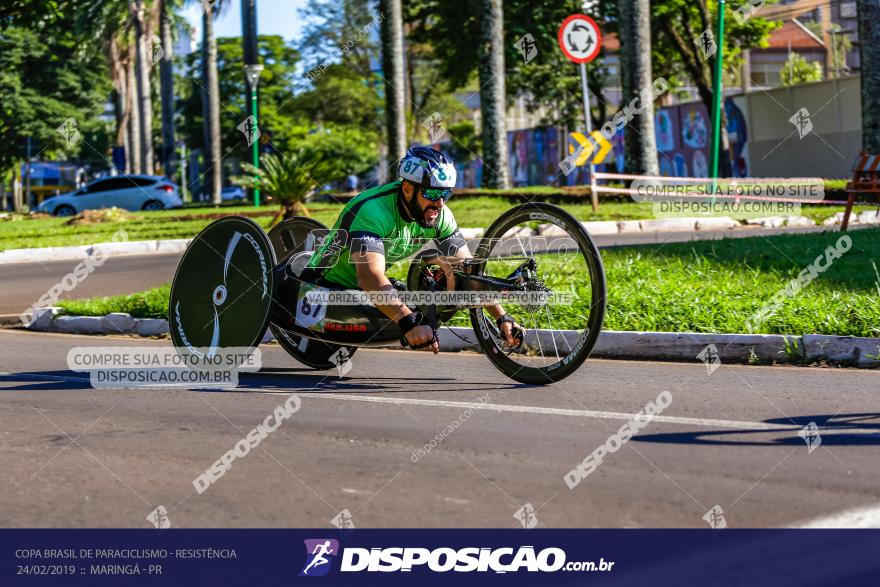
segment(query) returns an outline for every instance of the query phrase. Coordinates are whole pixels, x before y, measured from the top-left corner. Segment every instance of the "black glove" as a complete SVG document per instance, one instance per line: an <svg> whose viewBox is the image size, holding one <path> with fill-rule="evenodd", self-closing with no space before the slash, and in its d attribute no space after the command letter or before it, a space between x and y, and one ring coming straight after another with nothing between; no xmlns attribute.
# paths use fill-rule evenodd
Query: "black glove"
<svg viewBox="0 0 880 587"><path fill-rule="evenodd" d="M405 334L414 328L421 325L426 321L422 312L417 311L409 314L400 319L397 324L401 331L401 345L404 347L410 346L414 349L423 348L429 346L438 340L437 330L433 330L433 338L432 340L417 346L411 346L406 338Z"/></svg>
<svg viewBox="0 0 880 587"><path fill-rule="evenodd" d="M515 319L507 313L496 319L496 325L502 338L504 338L503 332L500 327L505 323L510 323L512 327L511 334L513 338L518 340L517 347L523 344L522 343L524 338L524 332L522 328L517 325Z"/></svg>

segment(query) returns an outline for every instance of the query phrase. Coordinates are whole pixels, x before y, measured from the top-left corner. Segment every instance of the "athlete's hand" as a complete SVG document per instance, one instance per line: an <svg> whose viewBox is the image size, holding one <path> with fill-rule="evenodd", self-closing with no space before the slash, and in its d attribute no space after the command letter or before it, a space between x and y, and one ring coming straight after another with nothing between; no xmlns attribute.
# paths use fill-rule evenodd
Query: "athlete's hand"
<svg viewBox="0 0 880 587"><path fill-rule="evenodd" d="M500 327L500 331L506 342L509 346L514 347L518 345L518 340L513 336L517 329L524 335L526 330L517 323L503 322Z"/></svg>
<svg viewBox="0 0 880 587"><path fill-rule="evenodd" d="M421 325L413 328L406 333L405 337L411 348L433 341L434 335L433 329L427 325ZM436 355L439 351L439 345L437 341L434 341L432 345L425 347L431 349ZM417 350L425 350L423 349L414 349Z"/></svg>

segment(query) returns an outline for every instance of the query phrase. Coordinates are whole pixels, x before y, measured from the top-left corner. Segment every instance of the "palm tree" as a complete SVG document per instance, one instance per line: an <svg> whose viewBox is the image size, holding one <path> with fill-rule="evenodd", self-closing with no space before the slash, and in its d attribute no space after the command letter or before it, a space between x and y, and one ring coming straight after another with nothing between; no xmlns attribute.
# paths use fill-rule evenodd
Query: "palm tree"
<svg viewBox="0 0 880 587"><path fill-rule="evenodd" d="M137 94L137 107L139 111L141 171L147 174L153 174L152 118L152 108L150 78L150 68L151 58L148 54L149 44L151 37L151 18L146 9L145 0L129 0L128 4L134 33L134 43L136 56L135 67Z"/></svg>
<svg viewBox="0 0 880 587"><path fill-rule="evenodd" d="M621 45L621 67L622 103L627 104L644 90L649 90L652 86L652 72L650 18L650 0L618 0L619 22L619 34ZM641 113L625 126L625 151L626 171L630 173L654 175L659 174L654 126L654 111L652 102L645 102Z"/></svg>
<svg viewBox="0 0 880 587"><path fill-rule="evenodd" d="M255 169L252 164L242 163L242 168L248 175L231 178L232 183L252 189L259 189L264 195L272 197L281 204L281 210L271 223L296 216L309 216L308 211L304 203L307 197L318 187L332 179L334 171L339 172L334 164L313 151L300 150L286 156L279 156L272 154L265 154L260 157L260 169Z"/></svg>
<svg viewBox="0 0 880 587"><path fill-rule="evenodd" d="M510 188L506 125L506 90L504 56L505 50L503 36L503 9L501 0L481 0L481 22L482 34L478 53L483 145L483 187Z"/></svg>
<svg viewBox="0 0 880 587"><path fill-rule="evenodd" d="M380 0L379 5L380 13L383 18L381 24L381 36L383 67L385 83L386 121L389 165L403 157L406 147L405 96L402 15L401 0Z"/></svg>
<svg viewBox="0 0 880 587"><path fill-rule="evenodd" d="M141 112L138 106L138 86L136 82L136 50L133 43L129 43L127 48L126 67L126 90L125 94L126 104L125 109L128 114L127 143L127 172L137 174L144 172L142 153L142 137Z"/></svg>
<svg viewBox="0 0 880 587"><path fill-rule="evenodd" d="M160 86L162 125L162 155L161 159L164 173L166 177L173 178L175 173L176 161L175 140L173 70L173 54L172 15L176 6L174 0L159 0L160 6L160 35L162 51L162 57L160 63Z"/></svg>
<svg viewBox="0 0 880 587"><path fill-rule="evenodd" d="M86 43L93 42L99 43L106 55L114 90L115 117L117 126L116 139L116 146L124 148L126 156L126 173L140 173L141 166L140 118L137 107L137 85L135 81L135 64L136 54L133 40L131 15L127 4L112 0L83 0L73 4L72 8L80 15L76 23L77 30Z"/></svg>
<svg viewBox="0 0 880 587"><path fill-rule="evenodd" d="M219 2L204 4L203 23L202 56L203 78L202 97L204 121L205 155L204 159L206 192L210 194L210 199L216 206L222 202L221 195L222 170L221 163L221 142L219 88L216 41L213 30L213 19L215 11L215 7Z"/></svg>

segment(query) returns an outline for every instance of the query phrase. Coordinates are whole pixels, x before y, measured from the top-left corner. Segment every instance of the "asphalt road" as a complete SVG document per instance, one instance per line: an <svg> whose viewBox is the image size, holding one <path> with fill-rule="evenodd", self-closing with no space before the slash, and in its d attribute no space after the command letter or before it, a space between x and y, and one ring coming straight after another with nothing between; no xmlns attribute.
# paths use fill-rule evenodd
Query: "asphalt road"
<svg viewBox="0 0 880 587"><path fill-rule="evenodd" d="M576 375L549 387L529 387L507 380L480 355L361 350L353 358L353 368L345 377L300 368L276 346L264 346L263 371L245 376L234 391L199 391L183 389L95 390L84 379L87 374L68 371L65 356L74 346L159 345L168 343L121 337L89 337L2 330L0 336L0 515L4 527L150 527L145 517L162 504L177 527L331 527L331 519L347 509L356 527L517 527L516 511L530 503L537 524L549 527L705 527L704 514L719 505L728 527L793 525L878 502L880 425L878 373L864 370L722 365L710 375L702 363L687 364L589 360ZM299 394L302 407L202 494L191 483L292 394ZM670 405L632 440L606 455L598 469L570 491L562 477L663 391L671 395ZM812 452L797 432L814 421L822 443Z"/></svg>
<svg viewBox="0 0 880 587"><path fill-rule="evenodd" d="M171 281L180 257L175 255L111 256L90 275L69 292L62 292L59 299L69 299L126 294L144 290ZM51 262L0 265L0 273L3 277L0 289L0 314L19 314L28 308L77 266L81 261L55 261Z"/></svg>
<svg viewBox="0 0 880 587"><path fill-rule="evenodd" d="M137 292L171 281L181 254L166 255L124 256L111 257L70 292L62 292L60 299L86 298L96 296L109 296ZM0 265L0 273L3 277L0 292L0 315L18 315L33 304L77 265L80 261L61 261L57 262ZM822 227L789 230L773 229L760 230L754 229L696 232L610 235L598 235L593 238L599 247L605 247L697 240L715 240L723 238L738 238L778 234L783 232L790 233L818 232Z"/></svg>

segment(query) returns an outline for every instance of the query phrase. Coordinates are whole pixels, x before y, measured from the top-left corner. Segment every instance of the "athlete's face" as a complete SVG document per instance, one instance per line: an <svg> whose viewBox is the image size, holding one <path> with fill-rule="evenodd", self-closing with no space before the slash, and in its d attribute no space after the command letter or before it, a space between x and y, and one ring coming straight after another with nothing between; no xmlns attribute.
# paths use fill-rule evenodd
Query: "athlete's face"
<svg viewBox="0 0 880 587"><path fill-rule="evenodd" d="M445 204L443 199L439 199L435 202L421 196L421 188L412 184L405 182L403 186L404 195L408 203L410 212L415 220L421 225L425 227L431 228L435 227L439 219L440 211Z"/></svg>

